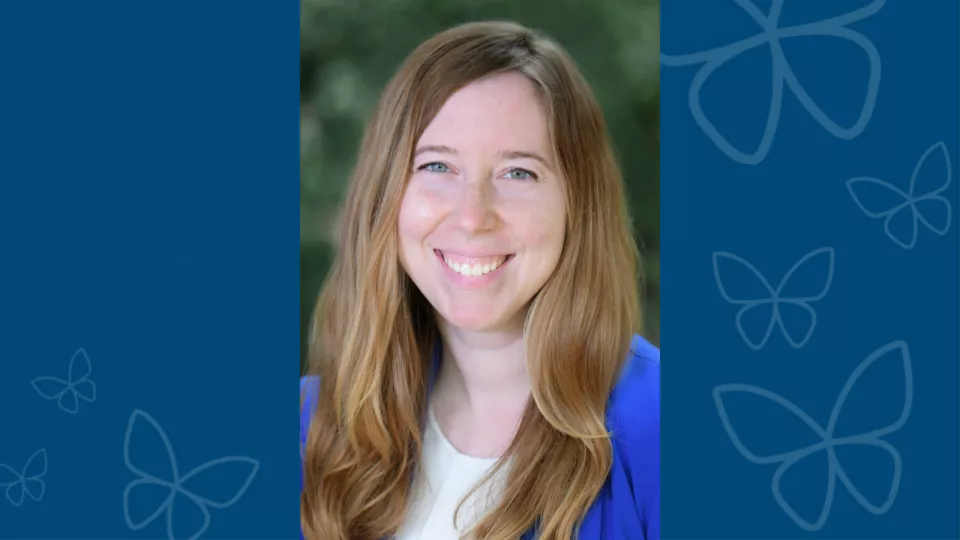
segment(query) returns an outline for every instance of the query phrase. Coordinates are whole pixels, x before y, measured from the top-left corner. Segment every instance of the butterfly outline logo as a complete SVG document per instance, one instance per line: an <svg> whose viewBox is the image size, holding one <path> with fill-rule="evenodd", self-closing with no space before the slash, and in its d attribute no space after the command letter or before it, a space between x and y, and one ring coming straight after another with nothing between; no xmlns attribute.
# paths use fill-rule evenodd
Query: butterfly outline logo
<svg viewBox="0 0 960 540"><path fill-rule="evenodd" d="M166 433L155 419L143 410L135 409L129 419L124 439L124 459L126 467L140 478L130 482L124 490L123 499L124 518L128 527L133 530L138 531L153 523L161 514L166 513L166 527L169 540L175 540L174 502L177 495L181 495L194 504L202 516L202 524L189 536L189 540L197 540L207 531L211 522L210 508L221 509L229 508L242 498L252 483L260 467L259 460L243 456L227 456L211 460L196 467L184 475L180 474L172 444ZM160 478L140 468L134 463L135 459L131 452L131 443L138 423L146 423L144 429L149 429L160 439L169 462L170 478ZM192 480L201 477L208 472L228 464L241 465L247 469L245 478L233 494L228 498L205 497L188 487ZM151 514L139 520L135 519L131 510L131 500L137 492L160 489L167 491L165 500L156 507Z"/></svg>
<svg viewBox="0 0 960 540"><path fill-rule="evenodd" d="M25 496L29 496L33 501L38 502L43 498L45 491L45 483L43 479L47 472L48 466L46 449L42 448L31 454L21 472L5 464L0 464L0 487L5 488L6 499L14 506L19 507L24 503Z"/></svg>
<svg viewBox="0 0 960 540"><path fill-rule="evenodd" d="M673 55L661 53L661 64L670 67L702 65L693 78L688 93L689 106L693 119L720 151L736 162L746 165L757 165L765 160L773 143L780 122L785 85L816 122L834 137L844 140L851 140L863 133L873 115L879 91L881 75L881 59L878 51L871 41L861 33L850 29L848 25L875 15L885 4L887 0L874 0L868 5L845 14L813 22L782 28L778 26L784 0L773 0L769 14L765 14L750 0L732 0L760 26L761 32L751 37L709 50L689 54ZM781 39L813 36L841 38L863 49L869 64L869 77L861 111L855 123L848 127L841 126L827 115L808 93L791 68L780 43ZM708 79L722 66L745 52L764 45L769 45L772 59L772 91L766 123L758 147L751 152L738 149L726 138L708 118L701 105L701 92Z"/></svg>
<svg viewBox="0 0 960 540"><path fill-rule="evenodd" d="M855 203L864 214L872 219L884 219L884 231L893 242L904 249L911 250L915 247L919 232L919 223L923 223L928 229L938 235L943 236L948 232L952 221L952 210L950 201L941 194L948 189L952 181L952 166L948 150L944 142L940 141L930 147L924 152L915 166L910 179L908 191L906 193L891 183L874 177L855 177L847 180L846 186ZM945 178L940 186L923 194L917 195L917 180L934 155L942 157L945 173ZM876 208L864 202L863 197L868 189L879 188L889 194L893 194L897 202L893 206ZM939 204L944 210L945 220L939 224L932 223L920 209L920 205ZM908 212L911 221L909 238L900 238L893 225L903 212Z"/></svg>
<svg viewBox="0 0 960 540"><path fill-rule="evenodd" d="M80 348L73 355L69 364L67 380L49 376L41 376L35 378L30 382L39 395L48 400L56 400L59 408L65 412L74 415L78 413L81 400L92 404L96 399L96 385L91 378L92 370L92 365L84 348Z"/></svg>
<svg viewBox="0 0 960 540"><path fill-rule="evenodd" d="M906 423L911 412L913 400L913 378L909 348L904 341L899 340L887 344L874 351L854 369L836 399L825 429L798 406L784 397L761 387L747 384L723 384L714 388L713 396L722 424L733 445L744 458L757 465L778 464L771 481L771 490L776 501L789 518L806 531L813 532L823 527L829 516L833 503L838 480L862 508L875 515L884 515L893 505L899 490L902 473L902 458L897 449L882 438L901 429ZM904 403L897 420L883 427L848 436L837 437L834 431L848 396L863 375L870 367L897 350L903 367ZM724 396L735 393L748 394L761 398L767 403L779 406L792 414L810 428L820 441L799 449L762 456L750 450L738 436L724 403ZM826 451L828 459L828 480L822 507L816 521L809 521L800 516L780 490L784 475L796 464L821 451ZM877 448L886 452L892 460L893 472L887 497L881 505L874 504L857 488L844 470L834 450L839 447L865 447Z"/></svg>
<svg viewBox="0 0 960 540"><path fill-rule="evenodd" d="M765 276L752 264L740 256L725 252L714 252L713 257L714 277L721 295L727 302L740 307L735 317L735 324L742 339L752 350L760 350L766 345L775 327L779 327L782 335L791 346L798 349L806 345L813 335L817 322L817 313L810 304L824 298L831 288L834 273L835 253L833 247L823 247L815 250L805 255L789 269L775 289L771 285ZM731 293L722 276L721 264L724 260L732 262L748 270L765 289L767 296L763 298L740 297ZM806 265L814 264L820 259L826 259L826 272L819 290L790 297L783 296L794 274ZM758 338L752 338L744 325L744 317L758 309L770 309L770 315L763 334ZM799 338L794 337L784 321L783 315L785 308L805 316L808 324L806 332Z"/></svg>

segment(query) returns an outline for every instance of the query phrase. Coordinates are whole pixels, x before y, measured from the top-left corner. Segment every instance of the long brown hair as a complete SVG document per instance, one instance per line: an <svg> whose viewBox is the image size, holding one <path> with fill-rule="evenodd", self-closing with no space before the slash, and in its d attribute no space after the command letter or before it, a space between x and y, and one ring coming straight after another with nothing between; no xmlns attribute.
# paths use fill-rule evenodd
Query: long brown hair
<svg viewBox="0 0 960 540"><path fill-rule="evenodd" d="M439 339L433 310L399 264L397 232L398 213L418 138L448 98L457 90L487 75L512 71L526 75L536 87L548 115L550 133L565 183L568 224L559 266L530 304L524 330L527 366L533 392L511 446L487 479L512 460L500 503L471 531L479 539L514 540L535 525L542 540L569 540L608 476L612 461L611 439L605 425L605 408L634 334L639 328L639 259L627 212L624 187L600 109L587 82L559 44L513 22L477 22L458 26L432 37L412 53L386 87L365 133L345 204L339 235L339 250L316 307L310 342L311 372L320 375L320 391L305 449L301 518L302 531L311 540L376 540L394 535L405 519L420 451L431 357Z"/></svg>

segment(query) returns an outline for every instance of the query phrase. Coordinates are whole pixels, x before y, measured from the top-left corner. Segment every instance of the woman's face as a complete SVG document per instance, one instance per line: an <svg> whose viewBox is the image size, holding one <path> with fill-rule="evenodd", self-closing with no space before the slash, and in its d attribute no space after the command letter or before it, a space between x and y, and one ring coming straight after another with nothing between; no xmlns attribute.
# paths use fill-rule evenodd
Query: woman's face
<svg viewBox="0 0 960 540"><path fill-rule="evenodd" d="M399 246L401 262L408 275L441 316L452 326L473 331L513 329L522 325L526 307L557 267L564 240L566 219L563 181L559 174L548 131L548 120L531 82L519 73L494 75L467 86L451 96L418 141L410 177L401 206L399 221Z"/></svg>

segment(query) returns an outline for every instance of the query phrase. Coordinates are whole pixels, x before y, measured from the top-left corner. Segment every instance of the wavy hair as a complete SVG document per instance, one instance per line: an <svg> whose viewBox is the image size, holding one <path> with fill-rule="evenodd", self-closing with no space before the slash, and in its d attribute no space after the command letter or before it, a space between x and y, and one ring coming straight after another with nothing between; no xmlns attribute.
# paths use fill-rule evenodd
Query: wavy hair
<svg viewBox="0 0 960 540"><path fill-rule="evenodd" d="M533 391L513 442L485 481L511 461L501 500L464 537L495 540L514 540L534 526L541 540L569 540L606 480L612 463L611 441L605 425L606 405L640 322L640 263L627 209L625 190L601 111L590 88L573 61L556 42L511 21L466 23L435 35L413 51L387 85L367 127L344 205L336 257L316 305L309 342L310 372L320 375L320 390L304 450L304 485L301 497L301 527L311 540L378 540L395 534L406 516L421 448L430 364L439 336L434 311L400 266L397 232L399 210L418 138L448 98L459 89L485 76L512 71L525 75L535 86L548 118L549 129L565 184L567 215L566 236L558 267L531 302L524 326L526 361Z"/></svg>

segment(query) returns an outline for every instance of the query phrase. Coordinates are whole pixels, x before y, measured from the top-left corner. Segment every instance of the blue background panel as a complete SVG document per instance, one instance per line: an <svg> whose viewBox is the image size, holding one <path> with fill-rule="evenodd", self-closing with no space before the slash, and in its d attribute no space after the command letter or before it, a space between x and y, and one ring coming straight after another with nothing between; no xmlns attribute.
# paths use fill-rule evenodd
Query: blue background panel
<svg viewBox="0 0 960 540"><path fill-rule="evenodd" d="M661 54L662 174L662 342L664 347L662 516L664 538L774 538L885 539L958 538L958 514L958 301L957 170L958 160L958 16L957 2L748 0L671 0L662 2Z"/></svg>

